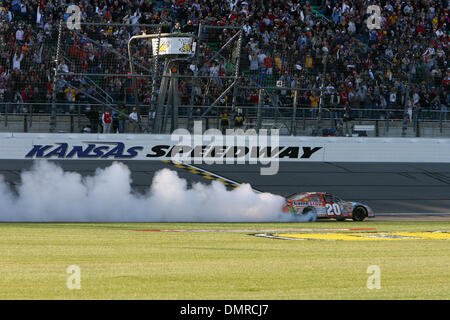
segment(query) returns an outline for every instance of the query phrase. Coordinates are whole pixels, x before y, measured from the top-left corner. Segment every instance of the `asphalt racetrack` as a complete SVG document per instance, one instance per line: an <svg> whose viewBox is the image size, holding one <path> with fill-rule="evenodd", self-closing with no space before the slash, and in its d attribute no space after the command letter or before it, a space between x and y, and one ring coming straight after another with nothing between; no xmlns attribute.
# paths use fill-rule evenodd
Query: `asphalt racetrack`
<svg viewBox="0 0 450 320"><path fill-rule="evenodd" d="M280 162L279 172L275 175L260 175L261 165L238 164L230 165L195 165L198 167L223 177L242 183L250 183L254 189L286 196L297 192L312 191L330 192L345 200L363 202L372 207L379 219L389 220L394 219L406 220L410 218L424 220L450 220L450 165L443 163L358 163ZM123 161L132 172L133 188L138 191L143 191L149 188L155 172L166 167L178 172L180 177L187 179L191 183L195 182L210 183L205 177L192 173L187 170L178 168L172 164L159 161ZM20 182L20 172L31 167L33 160L0 160L0 173L10 184L14 185ZM68 160L59 161L55 160L64 170L77 172L83 175L92 175L97 168L102 168L110 165L113 161Z"/></svg>

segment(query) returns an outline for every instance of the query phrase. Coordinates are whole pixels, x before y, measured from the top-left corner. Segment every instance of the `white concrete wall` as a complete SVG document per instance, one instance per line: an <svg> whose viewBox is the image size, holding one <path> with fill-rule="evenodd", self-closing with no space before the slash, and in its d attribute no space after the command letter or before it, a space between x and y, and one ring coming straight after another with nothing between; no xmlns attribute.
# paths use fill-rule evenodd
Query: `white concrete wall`
<svg viewBox="0 0 450 320"><path fill-rule="evenodd" d="M252 136L230 136L225 139L221 136L180 136L176 139L172 135L123 134L53 134L19 133L0 133L0 159L32 159L39 158L69 160L73 159L106 160L178 160L195 159L200 160L201 156L173 159L167 152L177 145L186 145L190 148L201 146L225 146L222 153L232 152L231 146L246 147L253 151L256 146L263 147L267 146L280 147L279 152L274 152L280 161L293 161L304 162L308 161L331 162L421 162L450 163L450 139L412 138L313 137L290 137L290 136L250 138ZM249 151L245 157L236 157L242 162L251 160ZM215 156L202 159L211 161L216 160L225 156ZM155 155L159 152L163 153L159 156L147 157L147 153ZM206 147L204 154L208 154L211 149Z"/></svg>

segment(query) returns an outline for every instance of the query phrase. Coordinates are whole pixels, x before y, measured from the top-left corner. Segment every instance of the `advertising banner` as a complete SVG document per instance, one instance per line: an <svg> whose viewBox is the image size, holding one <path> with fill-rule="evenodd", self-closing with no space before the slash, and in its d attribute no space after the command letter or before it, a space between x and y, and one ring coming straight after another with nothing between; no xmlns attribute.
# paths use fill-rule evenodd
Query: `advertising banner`
<svg viewBox="0 0 450 320"><path fill-rule="evenodd" d="M161 37L159 45L159 55L163 56L166 55L189 55L194 53L193 38L189 37ZM158 38L152 38L153 55L158 55Z"/></svg>
<svg viewBox="0 0 450 320"><path fill-rule="evenodd" d="M430 162L450 163L450 139L433 139L381 138L309 137L242 135L225 136L213 135L196 135L90 134L56 134L0 133L0 159L48 159L71 160L159 160L192 161L196 163L249 163L266 160L307 162L308 161L325 162Z"/></svg>

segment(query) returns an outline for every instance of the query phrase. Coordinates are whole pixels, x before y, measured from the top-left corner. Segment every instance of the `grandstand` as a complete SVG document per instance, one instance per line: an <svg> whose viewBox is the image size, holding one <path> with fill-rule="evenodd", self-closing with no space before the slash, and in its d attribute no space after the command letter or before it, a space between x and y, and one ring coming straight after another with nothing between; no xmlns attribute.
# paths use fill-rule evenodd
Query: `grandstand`
<svg viewBox="0 0 450 320"><path fill-rule="evenodd" d="M189 33L196 39L196 52L179 64L176 72L178 91L177 126L190 128L193 120L203 120L207 127L219 127L219 116L226 108L232 120L237 109L243 110L246 128L279 128L282 134L299 135L345 135L343 124L345 107L351 107L352 125L362 128L361 133L376 136L450 136L448 45L449 19L447 2L431 0L395 1L390 0L376 1L381 9L381 28L369 30L367 26L367 6L376 2L359 0L287 1L261 0L182 0L134 1L112 0L84 1L48 1L0 0L0 131L57 132L81 132L89 126L88 113L94 109L101 113L106 106L118 111L112 116L126 120L135 106L140 114L141 132L153 132L153 123L165 61L153 53L151 40L143 39L133 42L130 57L127 48L130 37L142 34ZM69 5L78 5L81 11L81 27L76 29L67 28L72 14L66 12ZM173 129L169 118L163 129L168 132Z"/></svg>

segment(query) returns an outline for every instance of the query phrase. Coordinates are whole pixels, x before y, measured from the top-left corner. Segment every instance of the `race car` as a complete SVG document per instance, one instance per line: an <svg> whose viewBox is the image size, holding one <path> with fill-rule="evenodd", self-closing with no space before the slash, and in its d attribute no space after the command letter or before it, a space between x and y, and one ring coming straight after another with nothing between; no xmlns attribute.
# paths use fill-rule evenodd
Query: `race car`
<svg viewBox="0 0 450 320"><path fill-rule="evenodd" d="M329 193L321 192L304 192L295 194L294 194L286 198L286 203L283 208L283 212L290 213L293 215L304 215L315 214L319 218L334 218L339 221L342 221L348 218L352 218L355 221L362 221L368 217L374 217L374 211L368 206L358 202L354 202L344 201Z"/></svg>

